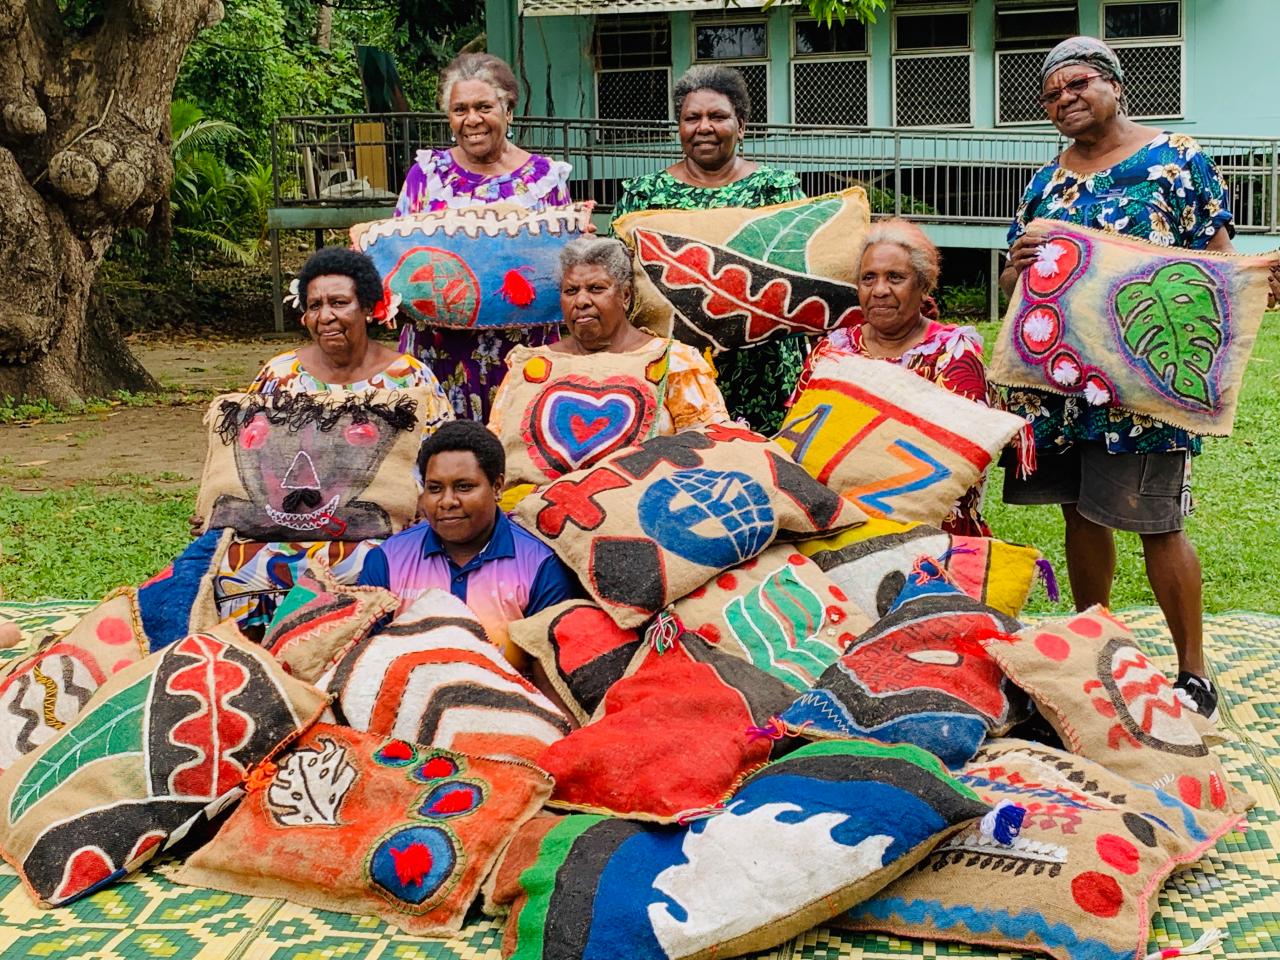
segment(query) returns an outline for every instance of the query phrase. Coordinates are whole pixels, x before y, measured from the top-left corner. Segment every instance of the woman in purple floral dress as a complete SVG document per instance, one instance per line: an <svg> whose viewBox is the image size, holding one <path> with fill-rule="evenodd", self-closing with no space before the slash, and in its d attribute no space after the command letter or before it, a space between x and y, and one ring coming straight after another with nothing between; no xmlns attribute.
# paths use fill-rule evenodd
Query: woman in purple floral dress
<svg viewBox="0 0 1280 960"><path fill-rule="evenodd" d="M421 149L406 177L396 209L396 216L496 202L514 203L532 210L569 204L568 183L570 164L527 152L510 141L510 128L518 97L516 78L508 64L489 54L464 54L455 59L440 76L441 103L447 114L455 145L447 149ZM493 397L506 372L505 356L516 345L542 346L560 339L559 326L536 327L482 332L432 328L408 322L401 329L399 351L416 356L432 369L459 417L487 422Z"/></svg>

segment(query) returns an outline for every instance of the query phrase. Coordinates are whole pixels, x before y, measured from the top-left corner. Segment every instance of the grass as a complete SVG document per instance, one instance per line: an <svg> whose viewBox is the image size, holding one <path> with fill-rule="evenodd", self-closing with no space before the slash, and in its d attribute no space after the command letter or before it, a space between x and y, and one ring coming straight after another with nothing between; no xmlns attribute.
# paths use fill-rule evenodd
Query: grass
<svg viewBox="0 0 1280 960"><path fill-rule="evenodd" d="M194 507L194 489L168 490L154 485L182 478L167 473L150 478L121 473L113 479L122 485L107 492L87 486L33 495L0 488L0 586L6 599L95 598L122 584L140 583L166 565L188 543L186 522ZM1280 613L1280 578L1272 576L1271 562L1280 539L1280 333L1280 313L1272 313L1264 322L1244 383L1233 437L1205 442L1205 453L1195 460L1193 485L1198 506L1187 527L1199 551L1204 571L1206 612L1236 609ZM1062 580L1063 603L1050 605L1042 590L1033 591L1030 611L1062 610L1068 602L1061 513L1054 507L1010 507L1000 502L1001 471L997 468L990 479L985 511L996 534L1006 540L1037 545L1053 562ZM1117 534L1117 576L1111 604L1117 607L1153 604L1136 535ZM982 324L988 344L993 343L998 325ZM5 465L7 479L28 468Z"/></svg>
<svg viewBox="0 0 1280 960"><path fill-rule="evenodd" d="M91 398L62 408L45 399L30 401L20 400L10 396L0 396L0 424L67 423L76 417L88 414L104 414L121 407L134 407L177 406L209 402L217 393L212 390L190 390L172 381L165 381L161 391L135 392L124 390L116 391L111 398Z"/></svg>
<svg viewBox="0 0 1280 960"><path fill-rule="evenodd" d="M1204 577L1204 606L1207 614L1235 609L1280 613L1280 582L1271 568L1280 534L1280 312L1266 316L1250 361L1240 398L1233 437L1204 440L1204 453L1193 461L1193 491L1197 507L1187 523L1188 534L1199 551ZM1068 594L1061 513L1057 507L1015 507L1004 504L999 496L1004 472L996 468L989 481L984 512L997 537L1038 546L1053 563L1059 575L1066 605ZM1135 534L1121 533L1117 535L1117 571L1111 606L1155 605L1144 571L1139 539ZM1028 610L1043 612L1058 609L1037 589ZM1000 325L980 324L990 350Z"/></svg>
<svg viewBox="0 0 1280 960"><path fill-rule="evenodd" d="M4 599L30 601L49 598L96 599L118 586L141 583L164 567L188 545L187 519L194 511L194 489L169 494L146 486L138 491L101 492L89 486L27 495L0 488L0 581Z"/></svg>

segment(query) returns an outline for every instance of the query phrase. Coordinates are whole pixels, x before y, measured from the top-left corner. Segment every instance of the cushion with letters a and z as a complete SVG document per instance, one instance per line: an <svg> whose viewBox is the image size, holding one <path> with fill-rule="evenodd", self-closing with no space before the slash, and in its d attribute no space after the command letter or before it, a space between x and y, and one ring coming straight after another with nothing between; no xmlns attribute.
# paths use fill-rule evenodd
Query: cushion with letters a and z
<svg viewBox="0 0 1280 960"><path fill-rule="evenodd" d="M660 436L614 454L590 468L566 475L526 496L515 510L520 523L547 543L580 578L593 599L623 628L638 627L668 605L696 589L715 576L760 554L776 539L793 540L833 532L863 521L863 512L816 481L769 439L737 425L714 424L669 436Z"/></svg>

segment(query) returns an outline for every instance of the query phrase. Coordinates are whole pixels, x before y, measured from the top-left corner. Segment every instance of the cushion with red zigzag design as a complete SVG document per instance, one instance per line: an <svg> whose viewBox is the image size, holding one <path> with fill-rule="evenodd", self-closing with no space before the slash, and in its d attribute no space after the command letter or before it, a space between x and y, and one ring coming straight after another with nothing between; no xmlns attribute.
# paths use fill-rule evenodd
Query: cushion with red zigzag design
<svg viewBox="0 0 1280 960"><path fill-rule="evenodd" d="M95 693L78 716L55 737L11 766L0 779L0 834L4 857L17 870L30 894L43 905L63 905L122 877L183 836L204 816L211 816L239 797L247 773L316 720L326 700L314 687L290 677L268 652L244 639L226 623L209 632L193 634L113 674Z"/></svg>
<svg viewBox="0 0 1280 960"><path fill-rule="evenodd" d="M467 605L443 590L429 590L422 594L388 626L352 646L318 681L319 688L335 696L332 708L337 722L369 733L481 756L512 757L531 760L569 731L571 723L564 713L509 665Z"/></svg>
<svg viewBox="0 0 1280 960"><path fill-rule="evenodd" d="M1026 690L1072 752L1083 755L1136 782L1167 791L1194 808L1203 822L1213 823L1253 805L1252 799L1229 786L1223 767L1205 743L1188 707L1182 704L1161 668L1148 658L1131 632L1102 606L1096 606L1081 614L1028 627L1012 638L986 640L987 651L1012 681Z"/></svg>
<svg viewBox="0 0 1280 960"><path fill-rule="evenodd" d="M373 914L418 937L455 935L498 854L523 823L539 809L552 786L546 774L527 763L478 758L319 723L266 771L209 844L197 851L176 875L180 882L251 896L279 897L317 908L353 914Z"/></svg>

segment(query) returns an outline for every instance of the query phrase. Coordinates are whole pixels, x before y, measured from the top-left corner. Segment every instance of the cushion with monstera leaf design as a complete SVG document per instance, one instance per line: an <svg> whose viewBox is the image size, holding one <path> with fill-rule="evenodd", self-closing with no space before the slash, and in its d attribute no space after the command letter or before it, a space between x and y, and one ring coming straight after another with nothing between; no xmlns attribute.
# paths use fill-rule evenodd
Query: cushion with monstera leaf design
<svg viewBox="0 0 1280 960"><path fill-rule="evenodd" d="M636 322L662 334L717 353L799 333L816 334L862 320L857 304L856 267L849 255L869 227L870 213L865 191L859 186L837 193L758 208L729 207L706 210L646 210L625 215L613 223L614 233L632 249L636 276Z"/></svg>
<svg viewBox="0 0 1280 960"><path fill-rule="evenodd" d="M511 836L538 810L552 786L546 774L527 763L477 758L323 723L316 726L265 769L213 840L196 852L176 874L181 882L250 896L277 897L325 910L375 915L414 935L448 936L457 932L488 871Z"/></svg>
<svg viewBox="0 0 1280 960"><path fill-rule="evenodd" d="M225 623L208 633L193 634L111 675L75 718L37 750L22 757L0 776L0 846L32 896L44 906L68 903L122 877L182 837L204 817L213 815L238 798L248 773L317 719L326 698L311 685L291 678L268 652L242 638Z"/></svg>
<svg viewBox="0 0 1280 960"><path fill-rule="evenodd" d="M214 399L206 416L209 446L197 503L197 514L206 520L207 528L230 527L240 536L261 541L327 540L360 540L384 538L408 525L415 516L418 492L414 478L424 419L433 413L432 397L425 388L354 393L345 391L272 395L228 394Z"/></svg>

